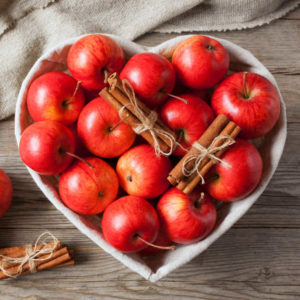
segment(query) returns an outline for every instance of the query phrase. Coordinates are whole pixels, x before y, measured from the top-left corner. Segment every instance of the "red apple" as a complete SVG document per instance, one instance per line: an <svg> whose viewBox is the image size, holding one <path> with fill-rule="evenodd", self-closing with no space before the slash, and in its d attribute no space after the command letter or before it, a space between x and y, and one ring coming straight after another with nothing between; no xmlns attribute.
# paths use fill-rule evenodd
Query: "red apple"
<svg viewBox="0 0 300 300"><path fill-rule="evenodd" d="M236 201L244 198L250 194L256 187L260 181L262 175L263 165L262 159L257 149L249 141L238 139L236 143L220 158L228 164L219 163L214 166L208 174L205 187L208 193L214 198L218 200L227 202Z"/></svg>
<svg viewBox="0 0 300 300"><path fill-rule="evenodd" d="M73 135L69 128L56 121L42 121L34 123L25 129L21 137L19 148L21 158L26 165L38 173L45 175L50 175L59 174L67 168L72 161L72 157L65 152L74 153L75 149L75 140Z"/></svg>
<svg viewBox="0 0 300 300"><path fill-rule="evenodd" d="M12 190L13 192L12 184L10 179L4 171L0 169L0 217L2 217L6 212L10 206L11 205L12 197Z"/></svg>
<svg viewBox="0 0 300 300"><path fill-rule="evenodd" d="M216 221L216 210L214 205L209 196L203 193L198 190L191 195L192 196L187 195L177 188L170 188L160 199L157 206L157 210L161 220L166 229L168 235L172 241L181 244L190 244L201 240L207 236L213 229Z"/></svg>
<svg viewBox="0 0 300 300"><path fill-rule="evenodd" d="M110 104L100 97L98 97L87 104L82 111L79 117L77 126L78 134L90 152L98 156L106 158L110 158L119 156L127 150L128 150L135 140L135 134L130 125L123 122L120 123L120 118L118 113Z"/></svg>
<svg viewBox="0 0 300 300"><path fill-rule="evenodd" d="M208 37L200 35L196 35L188 38L181 42L175 49L172 58L172 62L176 73L176 77L186 86L193 89L207 89L214 86L225 77L229 68L229 56L226 50L220 42Z"/></svg>
<svg viewBox="0 0 300 300"><path fill-rule="evenodd" d="M204 132L208 127L214 118L214 114L212 110L207 103L195 95L193 94L182 94L177 95L184 99L188 101L188 104L182 101L170 97L160 110L160 116L164 123L168 125L172 129L178 133L179 138L179 142L184 148L189 149L193 143L199 139L199 138ZM182 156L186 153L181 147L177 147L174 153L175 155Z"/></svg>
<svg viewBox="0 0 300 300"><path fill-rule="evenodd" d="M143 53L135 55L131 58L124 67L120 75L120 79L127 79L131 84L136 94L149 108L154 109L161 105L168 96L167 94L173 90L175 82L175 74L173 66L166 58L161 55L150 53Z"/></svg>
<svg viewBox="0 0 300 300"><path fill-rule="evenodd" d="M132 196L125 196L115 201L107 207L103 214L102 223L102 228L103 234L108 243L120 251L129 253L130 252L136 252L148 246L143 240L151 243L157 237L159 230L159 220L155 210L147 201L140 197Z"/></svg>
<svg viewBox="0 0 300 300"><path fill-rule="evenodd" d="M167 177L172 167L170 160L164 156L156 156L153 148L149 145L140 145L130 149L119 158L116 169L119 177L121 187L129 194L146 198L154 198L165 192L169 185Z"/></svg>
<svg viewBox="0 0 300 300"><path fill-rule="evenodd" d="M77 83L75 79L68 75L62 72L50 72L45 74L44 74L34 80L30 86L27 95L27 104L28 110L32 118L36 121L52 120L61 122L65 124L70 124L76 121L81 110L85 102L84 94L81 87L77 87Z"/></svg>
<svg viewBox="0 0 300 300"><path fill-rule="evenodd" d="M115 199L118 193L118 187L119 187L117 175L111 166L101 159L94 157L90 157L85 159L93 168L84 162L78 161L72 164L62 175L59 182L59 191L62 201L72 210L78 213L86 215L93 215L101 212Z"/></svg>
<svg viewBox="0 0 300 300"><path fill-rule="evenodd" d="M83 87L92 90L101 90L105 85L104 81L105 77L105 72L111 73L116 72L120 72L124 64L124 53L120 46L108 36L96 34L92 34L79 39L70 49L67 59L68 68L76 80L81 81Z"/></svg>
<svg viewBox="0 0 300 300"><path fill-rule="evenodd" d="M242 128L240 136L247 139L253 139L264 135L272 129L279 117L280 113L280 100L279 95L276 89L269 80L258 74L252 73L241 72L232 74L229 76L218 86L213 94L211 103L213 108L217 114L225 114Z"/></svg>

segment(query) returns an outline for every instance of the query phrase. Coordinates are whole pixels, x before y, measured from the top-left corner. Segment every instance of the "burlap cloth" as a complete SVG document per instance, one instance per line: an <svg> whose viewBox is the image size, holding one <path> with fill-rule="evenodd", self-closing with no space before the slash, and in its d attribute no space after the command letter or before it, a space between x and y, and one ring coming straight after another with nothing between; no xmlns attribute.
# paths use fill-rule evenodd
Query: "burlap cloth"
<svg viewBox="0 0 300 300"><path fill-rule="evenodd" d="M16 101L19 89L24 78L35 61L47 49L52 47L70 37L86 33L98 32L113 33L129 39L134 39L143 34L150 31L165 32L204 31L243 29L262 25L282 16L299 5L300 0L207 0L154 0L150 1L142 0L86 0L82 1L66 0L0 0L0 120L14 113Z"/></svg>

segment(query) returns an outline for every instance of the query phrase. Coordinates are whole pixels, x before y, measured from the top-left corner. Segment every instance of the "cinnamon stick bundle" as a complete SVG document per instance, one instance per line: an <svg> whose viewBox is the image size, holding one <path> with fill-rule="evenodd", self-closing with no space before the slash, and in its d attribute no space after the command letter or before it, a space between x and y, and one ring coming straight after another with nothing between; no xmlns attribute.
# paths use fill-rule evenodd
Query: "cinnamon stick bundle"
<svg viewBox="0 0 300 300"><path fill-rule="evenodd" d="M40 244L20 246L0 249L0 280L11 277L18 277L30 273L47 269L66 266L74 265L73 251L68 249L67 247L63 247L59 240L57 240L52 242Z"/></svg>
<svg viewBox="0 0 300 300"><path fill-rule="evenodd" d="M210 169L216 162L216 161L205 156L198 167L198 171L193 172L190 176L184 176L183 168L189 171L194 167L194 160L186 160L190 157L196 156L200 151L196 147L192 147L190 150L169 173L168 179L171 184L174 185L185 193L188 194L199 184L201 180L207 173ZM240 131L240 127L233 122L229 120L226 116L221 114L222 115L218 115L208 128L199 139L197 142L203 147L207 149L211 146L216 137L225 137L227 136L234 140ZM214 144L213 148L220 147L222 148L214 154L215 157L220 158L226 150L226 138L219 138ZM225 148L221 147L225 145Z"/></svg>
<svg viewBox="0 0 300 300"><path fill-rule="evenodd" d="M138 113L136 106L146 117L155 114L155 120L153 127L155 134L149 130L142 130L140 133L146 141L150 144L155 147L155 143L158 142L160 149L162 153L169 153L171 154L177 144L176 141L176 134L166 125L158 118L156 112L150 109L141 101L135 96L133 89L129 91L125 88L124 84L117 74L113 73L107 80L109 84L109 88L105 88L100 91L99 95L111 104L119 113L119 115L122 110L123 121L129 124L135 130L140 127L141 124L143 124L142 116ZM133 105L132 98L136 101L136 105Z"/></svg>

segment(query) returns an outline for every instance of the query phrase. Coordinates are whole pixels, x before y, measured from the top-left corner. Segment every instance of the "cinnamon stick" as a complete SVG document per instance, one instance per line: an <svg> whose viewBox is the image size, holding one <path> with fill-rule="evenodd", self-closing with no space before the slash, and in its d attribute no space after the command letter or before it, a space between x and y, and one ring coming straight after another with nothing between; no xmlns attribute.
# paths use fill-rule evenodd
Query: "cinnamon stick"
<svg viewBox="0 0 300 300"><path fill-rule="evenodd" d="M120 100L123 105L129 104L128 98L127 98L125 93L124 93L122 81L117 74L118 73L114 73L110 75L108 79L108 83L110 84L110 92L114 95ZM139 108L143 110L146 115L148 115L151 113L151 109L146 106L144 102L141 101L136 97ZM174 132L165 124L159 119L157 119L157 124L162 130L166 131L175 136ZM128 107L131 112L130 107ZM121 92L123 96L120 94Z"/></svg>
<svg viewBox="0 0 300 300"><path fill-rule="evenodd" d="M230 121L225 115L219 114L206 130L199 139L198 142L200 144L204 147L207 148L212 142L214 138L220 134L220 133ZM182 167L184 163L184 162L188 156L198 153L198 150L193 147L190 150L179 162L171 171L167 179L172 185L176 185L185 177L182 171ZM191 163L187 164L186 168L190 170L193 166L193 162L189 162Z"/></svg>
<svg viewBox="0 0 300 300"><path fill-rule="evenodd" d="M48 269L57 268L74 265L75 263L76 262L72 259L68 259L68 256L66 255L59 257L48 263L36 267L37 271L40 271ZM26 272L22 272L20 276L23 275L29 274L32 272L28 271L24 271ZM61 263L59 262L62 261Z"/></svg>
<svg viewBox="0 0 300 300"><path fill-rule="evenodd" d="M0 255L8 256L13 258L20 257L24 256L26 253L27 244L23 246L17 246L5 248L0 249ZM41 250L41 248L45 247L45 244L39 244L38 246L37 244L37 250ZM55 250L61 248L61 244L59 240L56 245ZM56 242L48 242L50 243L46 243L46 245L50 247L54 246ZM1 262L1 258L0 256L0 260ZM34 247L33 245L30 246Z"/></svg>
<svg viewBox="0 0 300 300"><path fill-rule="evenodd" d="M231 135L237 125L234 122L230 121L220 133L219 135L222 136L222 135L224 136L228 135L232 137L232 138L235 138L235 136L233 137ZM208 162L210 164L213 162L208 158L206 157L202 162L199 167L199 171L200 169L203 174L201 173L202 176L204 176L208 170L207 166ZM222 145L225 141L223 140L219 140L215 143L215 147L218 147ZM222 154L220 150L216 155L218 157L220 157L223 153L225 150L225 148Z"/></svg>
<svg viewBox="0 0 300 300"><path fill-rule="evenodd" d="M215 161L207 159L202 162L204 163L199 166L199 170L200 175L196 172L190 176L187 181L182 181L179 185L178 183L177 188L181 190L186 194L188 194L198 185L201 180L201 176L203 177L205 176L215 163ZM238 134L240 131L240 127L235 124L236 123L230 122L226 128L220 133L220 135L224 135L228 134L231 138L235 139ZM214 155L217 157L221 157L223 154L227 149L225 148L219 151ZM222 140L218 140L215 146L217 147L222 145Z"/></svg>
<svg viewBox="0 0 300 300"><path fill-rule="evenodd" d="M3 255L7 256L11 258L17 258L24 257L26 254L26 248L27 250L28 245L24 245L26 246L19 246L7 248L0 249L0 254ZM36 246L36 250L39 251L43 248L46 247L52 248L55 244L55 248L54 246L53 251L60 249L61 249L62 246L59 240L57 243L53 242L48 243L44 244L40 244ZM18 263L4 263L3 262L2 267L6 269L9 268L16 266L18 266ZM33 250L34 246L35 245L29 245ZM2 260L1 256L0 258L0 262Z"/></svg>
<svg viewBox="0 0 300 300"><path fill-rule="evenodd" d="M38 271L47 269L52 268L56 266L64 263L70 260L72 258L67 250L66 253L62 255L58 256L53 259L53 258L48 261L45 262L37 265L37 269Z"/></svg>
<svg viewBox="0 0 300 300"><path fill-rule="evenodd" d="M134 115L134 109L131 104L129 106L130 102L128 99L119 89L115 88L113 89L109 89L110 93L121 103ZM155 126L160 127L161 130L166 130L173 135L176 140L176 137L174 133L169 129L165 129L167 128L166 126L162 127L162 122L157 120ZM158 136L162 141L164 143L169 147L171 147L171 145L170 140L166 138L162 135L158 134ZM142 106L142 103L144 102L138 101L137 101L139 107L141 108L141 106L145 107L144 103ZM149 112L142 110L147 114L145 115L149 115L151 111L152 110L148 109Z"/></svg>
<svg viewBox="0 0 300 300"><path fill-rule="evenodd" d="M54 268L58 268L68 266L74 265L75 263L74 259L72 259L70 260L65 262L53 267Z"/></svg>
<svg viewBox="0 0 300 300"><path fill-rule="evenodd" d="M142 111L145 116L149 116L153 111L149 109L146 105L135 96L136 105L132 105L132 99L130 94L126 93L125 88L125 84L123 87L123 83L116 73L114 73L108 77L108 82L110 86L109 89L105 88L98 94L109 102L116 110L124 109L124 112L127 112L128 116L124 121L129 124L135 129L140 126L142 122L139 118L143 117L137 112L136 107L137 107ZM162 152L169 152L172 147L173 151L175 147L176 135L170 128L157 118L153 126L156 130L155 131L155 141L152 134L147 130L141 132L141 135L153 146L156 140Z"/></svg>
<svg viewBox="0 0 300 300"><path fill-rule="evenodd" d="M37 271L55 267L68 261L72 259L66 247L64 247L53 252L51 256L48 254L46 254L38 258L39 259L35 261L35 266ZM21 274L17 275L20 276L31 272L29 263L27 262L22 268ZM14 266L12 267L7 269L7 273L12 275L17 273L18 271L18 267L20 266ZM7 275L0 271L0 279L3 279L8 277Z"/></svg>
<svg viewBox="0 0 300 300"><path fill-rule="evenodd" d="M112 107L118 111L124 106L124 105L117 100L109 91L106 87L100 91L99 95L107 101ZM136 128L140 122L135 116L132 112L126 109L127 116L125 122L129 124L134 128ZM148 143L152 145L154 144L154 140L152 136L148 131L145 131L141 133L141 135ZM166 152L169 150L169 146L166 144L161 140L160 141L160 146L162 150Z"/></svg>

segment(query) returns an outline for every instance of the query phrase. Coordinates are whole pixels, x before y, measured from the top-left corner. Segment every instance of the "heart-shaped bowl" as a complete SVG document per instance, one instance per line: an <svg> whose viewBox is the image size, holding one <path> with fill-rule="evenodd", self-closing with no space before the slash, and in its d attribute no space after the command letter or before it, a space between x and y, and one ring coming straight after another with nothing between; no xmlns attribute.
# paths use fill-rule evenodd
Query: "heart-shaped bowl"
<svg viewBox="0 0 300 300"><path fill-rule="evenodd" d="M173 251L162 252L151 259L142 259L138 254L124 254L110 246L103 238L100 225L101 216L85 216L74 213L62 203L58 193L58 178L54 176L42 176L29 168L28 170L35 182L55 207L84 234L100 247L131 269L153 283L175 269L189 261L205 250L240 219L260 196L265 189L276 169L283 151L287 132L286 110L285 105L274 78L268 70L248 51L226 40L215 38L223 44L230 56L230 68L231 72L242 71L255 72L269 79L276 87L280 96L281 104L281 115L274 128L264 138L259 140L259 150L263 158L264 166L263 176L259 185L252 194L240 201L221 205L218 209L218 222L213 232L206 238L200 242L189 245L179 246ZM38 59L29 72L23 82L17 100L15 118L15 133L18 144L23 130L33 122L27 110L26 99L27 91L32 81L39 76L50 71L67 71L67 54L72 44L83 36L79 36L68 40L51 49ZM128 58L138 53L147 52L159 53L169 58L178 43L192 35L187 35L174 38L154 47L145 47L113 35L108 35L120 45Z"/></svg>

